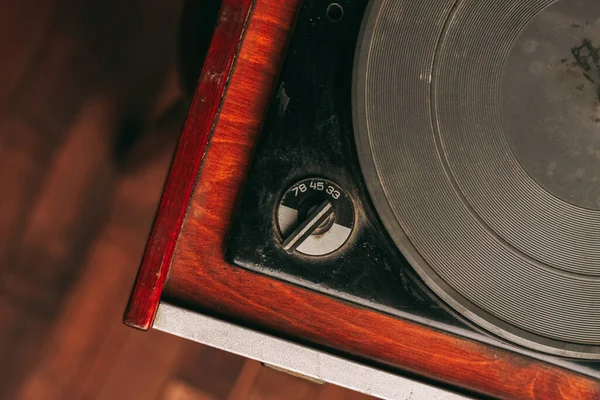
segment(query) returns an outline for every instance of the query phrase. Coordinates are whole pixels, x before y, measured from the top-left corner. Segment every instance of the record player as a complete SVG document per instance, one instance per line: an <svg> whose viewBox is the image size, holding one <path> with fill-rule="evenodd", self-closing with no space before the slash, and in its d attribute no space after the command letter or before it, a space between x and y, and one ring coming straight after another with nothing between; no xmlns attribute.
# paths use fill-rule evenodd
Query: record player
<svg viewBox="0 0 600 400"><path fill-rule="evenodd" d="M351 0L332 2L305 0L298 9L272 92L266 98L267 110L247 168L236 181L244 184L236 193L222 245L228 274L240 277L229 295L236 296L249 279L258 279L275 292L253 294L252 305L262 317L246 318L232 305L222 307L232 320L245 320L247 325L345 353L350 349L305 329L300 337L291 327L301 323L281 317L276 323L266 323L265 304L290 302L285 290L308 293L303 308L317 308L321 298L343 305L348 321L359 321L362 315L384 315L387 321L404 321L489 351L498 359L511 359L510 365L540 365L580 377L597 389L600 372L600 4L595 0L439 0L431 1ZM192 294L191 279L196 284L208 274L195 271L201 258L190 255L207 232L195 222L185 222L176 246L183 246L162 297L171 303L219 314L224 311L209 294ZM210 224L211 206L198 193L185 219L196 218ZM381 325L349 330L348 335L390 335ZM390 366L390 361L354 349L349 352ZM431 378L457 384L451 373ZM234 65L227 99L237 85ZM567 396L556 386L547 396ZM227 144L226 135L218 139L213 132L212 142ZM203 187L204 164L195 191ZM508 390L506 397L528 397ZM197 232L186 236L185 223ZM471 361L465 361L469 370L479 368ZM487 394L504 396L496 387ZM239 112L249 105L240 99ZM419 365L407 368L420 375ZM208 190L217 190L217 179ZM239 294L239 302L251 296Z"/></svg>

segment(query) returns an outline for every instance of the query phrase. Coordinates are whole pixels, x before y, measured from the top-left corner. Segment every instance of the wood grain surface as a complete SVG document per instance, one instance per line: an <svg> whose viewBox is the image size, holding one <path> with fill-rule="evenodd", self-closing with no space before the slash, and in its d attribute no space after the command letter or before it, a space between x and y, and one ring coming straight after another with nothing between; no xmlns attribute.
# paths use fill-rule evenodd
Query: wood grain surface
<svg viewBox="0 0 600 400"><path fill-rule="evenodd" d="M114 151L120 134L120 119L135 107L137 115L144 119L144 108L152 109L161 93L165 76L175 70L175 39L181 1L158 0L151 5L141 0L133 0L124 7L119 0L26 0L20 1L0 0L0 184L2 191L0 200L0 399L16 399L21 384L27 380L52 344L49 338L64 310L68 295L77 285L87 265L87 256L108 222L118 184L125 173L114 160ZM128 248L133 262L126 277L125 299L131 285L157 203L155 196L146 210L139 203L135 209L147 219L142 223L138 249ZM123 300L113 311L112 317L118 321L124 305ZM163 170L154 193L159 196L165 176ZM171 153L175 147L162 142L161 149ZM106 12L98 25L92 22L101 12ZM144 71L134 71L136 62L146 66ZM177 139L183 119L171 137ZM153 35L162 38L161 42L148 39ZM149 194L145 191L140 191L138 199ZM163 162L166 169L170 160L168 156ZM52 371L57 377L65 371ZM129 54L126 59L116 54ZM96 316L104 324L107 320Z"/></svg>
<svg viewBox="0 0 600 400"><path fill-rule="evenodd" d="M124 322L130 326L145 330L149 329L155 316L163 288L171 262L173 252L194 184L196 175L202 161L207 143L217 114L246 20L250 10L251 0L223 0L219 14L219 18L199 80L198 84L171 168L157 216L124 318Z"/></svg>
<svg viewBox="0 0 600 400"><path fill-rule="evenodd" d="M0 0L0 184L2 191L0 198L0 400L112 400L116 399L197 400L287 399L290 388L307 394L302 400L369 398L338 387L317 384L268 369L254 361L157 331L143 332L125 327L120 320L134 281L189 104L187 80L183 81L176 54L183 2L179 0L18 0ZM146 107L149 120L138 133L122 127L132 114L144 119ZM198 8L219 0L188 0ZM206 49L211 38L195 37L195 43ZM185 112L172 114L173 104L180 104ZM122 143L128 142L130 151L123 151ZM195 57L203 57L204 52L195 51Z"/></svg>
<svg viewBox="0 0 600 400"><path fill-rule="evenodd" d="M187 203L169 197L185 196L187 192L166 191L154 236L147 251L152 254L156 239L170 241L178 237L163 295L164 299L208 312L285 337L307 342L368 361L415 373L446 384L493 397L516 399L600 399L600 383L592 379L510 352L442 333L420 325L378 313L237 268L224 261L224 249L228 229L266 108L297 6L297 1L256 0L208 148L198 175L181 230L159 226L164 222L160 215L167 212L173 215L183 210L168 210L164 208ZM131 318L130 323L145 328L151 321L153 307L168 268L164 258L153 259L162 264L142 265L157 274L142 283L145 290L154 290L151 300L136 305L134 316L146 313L144 318ZM188 162L197 169L197 157L181 142L177 157L180 163ZM197 101L190 110L189 119L195 122L205 114L205 108ZM183 140L195 133L203 137L205 131L191 129L189 124ZM179 177L172 173L170 180L190 179L187 172Z"/></svg>

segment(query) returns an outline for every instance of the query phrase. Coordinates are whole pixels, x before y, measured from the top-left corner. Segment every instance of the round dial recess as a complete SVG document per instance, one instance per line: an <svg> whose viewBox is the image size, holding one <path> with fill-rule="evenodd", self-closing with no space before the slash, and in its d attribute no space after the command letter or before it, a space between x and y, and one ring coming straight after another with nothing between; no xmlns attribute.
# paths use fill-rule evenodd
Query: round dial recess
<svg viewBox="0 0 600 400"><path fill-rule="evenodd" d="M291 186L284 194L279 204L277 212L277 225L282 238L282 246L286 251L299 253L310 256L323 256L331 253L341 248L351 235L354 224L354 208L351 200L345 191L336 184L323 178L308 178L300 181Z"/></svg>

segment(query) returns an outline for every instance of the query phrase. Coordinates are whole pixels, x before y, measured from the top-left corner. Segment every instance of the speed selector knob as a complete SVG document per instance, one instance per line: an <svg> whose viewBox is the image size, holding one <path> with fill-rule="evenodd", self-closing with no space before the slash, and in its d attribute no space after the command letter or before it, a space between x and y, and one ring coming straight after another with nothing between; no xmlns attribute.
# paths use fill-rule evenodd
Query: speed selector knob
<svg viewBox="0 0 600 400"><path fill-rule="evenodd" d="M328 180L320 178L310 178L298 182L290 187L283 195L277 210L277 222L283 248L289 252L296 252L310 256L323 256L334 252L342 247L351 235L354 224L354 209L351 198L336 184Z"/></svg>

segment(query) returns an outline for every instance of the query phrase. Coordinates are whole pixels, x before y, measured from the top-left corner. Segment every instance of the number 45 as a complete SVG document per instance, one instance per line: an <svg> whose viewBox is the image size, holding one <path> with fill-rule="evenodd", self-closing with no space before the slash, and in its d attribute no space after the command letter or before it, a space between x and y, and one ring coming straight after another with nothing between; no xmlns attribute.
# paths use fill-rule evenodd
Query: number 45
<svg viewBox="0 0 600 400"><path fill-rule="evenodd" d="M322 182L314 182L314 181L310 183L310 187L311 189L320 191L324 190L324 183Z"/></svg>

